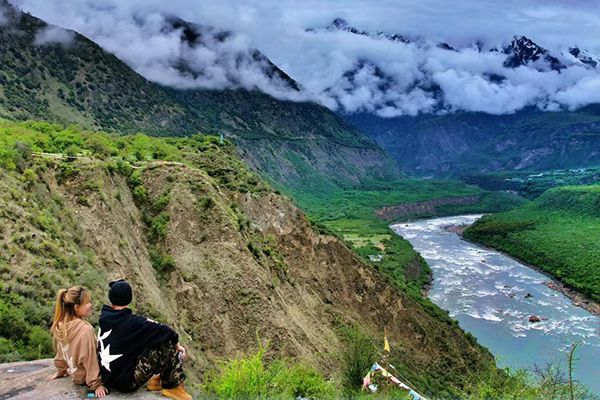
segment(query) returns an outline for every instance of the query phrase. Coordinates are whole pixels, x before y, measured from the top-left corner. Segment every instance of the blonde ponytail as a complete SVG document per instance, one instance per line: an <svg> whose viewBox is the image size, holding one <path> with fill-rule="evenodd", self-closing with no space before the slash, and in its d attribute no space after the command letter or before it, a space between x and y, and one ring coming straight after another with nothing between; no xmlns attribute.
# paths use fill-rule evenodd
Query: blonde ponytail
<svg viewBox="0 0 600 400"><path fill-rule="evenodd" d="M60 289L57 294L56 301L54 320L51 328L54 344L58 341L62 343L66 343L67 339L66 324L77 317L75 310L75 306L81 306L87 304L90 300L90 294L89 290L81 286L75 286L68 289Z"/></svg>

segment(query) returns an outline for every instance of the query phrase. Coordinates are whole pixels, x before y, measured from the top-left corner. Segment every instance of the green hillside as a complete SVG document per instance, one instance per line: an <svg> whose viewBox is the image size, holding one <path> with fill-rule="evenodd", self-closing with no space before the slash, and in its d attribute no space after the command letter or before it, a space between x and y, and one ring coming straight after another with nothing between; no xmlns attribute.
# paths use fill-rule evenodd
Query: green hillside
<svg viewBox="0 0 600 400"><path fill-rule="evenodd" d="M339 285L331 281L336 275L349 288L364 285L364 278L379 285L360 289L361 305L373 295L385 316L395 308L376 296L384 289L387 296L401 296L403 323L388 328L403 339L391 339L398 350L392 361L405 375L429 393L457 393L469 391L467 379L480 380L479 374L485 372L502 381L503 373L496 374L492 357L430 301L420 298L418 286L412 290L404 284L416 254L409 245L404 252L413 258L397 260L387 282L331 237L322 237L311 229L303 215L286 199L278 195L235 157L231 143L219 144L217 137L153 138L141 134L117 137L103 133L30 121L19 123L0 120L0 171L2 186L0 225L0 266L3 278L0 294L0 363L53 355L48 330L56 290L76 282L91 287L95 311L105 299L105 282L117 273L124 274L137 285L135 308L141 313L176 326L194 358L189 373L196 383L214 362L213 358L231 355L227 347L236 342L236 354L254 347L257 327L264 338L275 337L268 354L269 367L279 374L290 368L300 374L295 380L312 379L297 389L297 396L311 390L323 390L324 379L315 369L329 374L328 398L336 398L341 386L337 372L342 366L336 355L358 336L368 347L359 350L374 354L372 334L358 332L355 327L381 323L370 314L375 309L350 306L358 297L328 288ZM288 304L300 304L312 295L308 291L336 302L336 309L318 299L319 312L303 311L294 319L286 318L297 309L279 311L280 304L270 298L284 296ZM315 352L315 345L323 353L301 366L289 358L271 364L274 358ZM225 332L218 321L204 322L214 314L217 306L236 323ZM418 349L420 342L410 340L411 326L429 338L428 350ZM345 273L333 270L322 279L313 279L311 273L323 274L340 259ZM159 164L156 160L185 161L186 167ZM319 335L307 337L303 332L313 329L327 336L324 344ZM355 264L361 269L352 285L344 282L354 274ZM275 396L281 388L269 386L262 389ZM287 324L291 332L301 331L296 339L287 338ZM315 254L325 251L315 259L304 254L307 249ZM190 219L202 229L185 228ZM212 376L214 386L228 377ZM299 232L288 233L290 223ZM72 159L59 158L60 154L70 154ZM231 335L226 346L222 336ZM206 389L220 392L219 386ZM239 371L251 377L252 371Z"/></svg>
<svg viewBox="0 0 600 400"><path fill-rule="evenodd" d="M556 187L582 185L591 185L600 184L600 167L596 166L590 167L562 170L552 170L539 172L521 171L506 171L468 175L463 175L460 179L467 184L476 186L486 190L499 191L510 191L531 200L537 198L547 190Z"/></svg>
<svg viewBox="0 0 600 400"><path fill-rule="evenodd" d="M572 287L595 300L600 301L600 186L572 186L552 189L545 193L533 202L508 212L485 216L464 232L467 238L504 251L519 259L542 269Z"/></svg>
<svg viewBox="0 0 600 400"><path fill-rule="evenodd" d="M207 90L176 90L159 86L140 76L121 61L81 35L71 32L73 39L71 43L36 44L36 38L48 25L35 17L22 13L2 2L0 6L9 21L0 27L0 51L3 55L0 65L0 117L16 120L36 119L65 125L76 124L85 129L106 131L110 133L133 134L140 132L155 136L172 137L190 136L198 133L223 135L237 143L238 154L252 168L271 181L302 186L318 179L331 190L341 186L353 186L373 180L397 179L399 174L395 161L371 139L321 105L309 102L301 103L282 101L256 91L234 90L215 91Z"/></svg>

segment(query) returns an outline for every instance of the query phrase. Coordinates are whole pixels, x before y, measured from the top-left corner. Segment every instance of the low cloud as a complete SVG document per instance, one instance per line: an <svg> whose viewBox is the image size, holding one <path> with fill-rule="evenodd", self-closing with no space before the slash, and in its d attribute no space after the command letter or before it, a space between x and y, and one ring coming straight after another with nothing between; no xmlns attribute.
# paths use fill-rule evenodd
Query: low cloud
<svg viewBox="0 0 600 400"><path fill-rule="evenodd" d="M72 44L76 34L72 31L70 31L56 26L50 25L45 28L38 31L36 34L34 43L40 46L54 44L59 44L64 46L68 46Z"/></svg>
<svg viewBox="0 0 600 400"><path fill-rule="evenodd" d="M179 9L158 6L158 2L132 2L127 4L106 0L95 2L75 2L67 9L61 2L15 1L20 7L52 22L75 30L95 41L108 51L114 54L147 79L163 85L181 89L203 88L216 90L241 88L249 90L258 90L280 99L299 101L315 100L315 96L294 85L277 73L267 58L258 53L246 34L234 33L200 24L187 25L176 17ZM62 43L67 44L73 38L71 32L50 26L36 36L36 44ZM192 43L186 35L190 30L201 39Z"/></svg>
<svg viewBox="0 0 600 400"><path fill-rule="evenodd" d="M319 94L321 101L333 110L349 113L368 112L384 117L392 117L425 113L443 113L463 110L488 113L497 115L513 113L527 106L536 106L543 110L552 111L563 109L573 110L592 103L600 102L600 69L589 68L572 57L559 54L561 61L569 67L560 71L553 70L541 60L526 66L507 68L503 65L507 56L499 52L482 51L469 47L455 51L440 49L433 43L398 43L376 38L361 37L345 32L316 32L315 48L323 51L322 55L314 58L326 60L341 59L340 68L322 66L328 71L326 77L318 66L311 68L308 60L304 65L299 57L290 72L309 89ZM327 53L326 40L334 42L335 51Z"/></svg>
<svg viewBox="0 0 600 400"><path fill-rule="evenodd" d="M8 23L8 18L5 14L5 10L3 6L3 5L0 4L0 26L2 26Z"/></svg>
<svg viewBox="0 0 600 400"><path fill-rule="evenodd" d="M92 39L150 80L177 88L204 88L211 89L242 88L262 91L278 98L299 101L316 100L333 110L344 112L370 112L383 117L451 112L462 110L502 114L511 113L527 106L536 106L543 110L575 109L599 101L600 70L584 66L567 53L570 46L577 45L593 54L600 54L600 43L595 32L600 22L600 9L594 2L551 0L542 4L527 0L507 0L501 3L485 3L469 0L446 2L431 0L405 0L400 11L396 0L375 0L367 5L362 0L307 0L301 4L293 0L252 0L243 4L234 0L225 0L200 5L194 0L175 0L168 2L157 0L103 0L69 2L69 8L60 0L11 0L25 10L54 24L75 30ZM514 35L526 35L569 67L558 72L541 63L512 69L504 67L505 55L488 49L509 42ZM359 29L402 34L411 39L410 45L343 32L306 32L306 28L317 28L327 26L335 17L343 17ZM202 45L193 46L181 40L182 29L165 29L167 16L175 16L202 25ZM254 47L258 49L303 87L298 91L272 70L267 59L256 57ZM439 42L446 42L460 51L443 50L435 46ZM222 36L227 29L237 34ZM485 50L476 50L475 42Z"/></svg>
<svg viewBox="0 0 600 400"><path fill-rule="evenodd" d="M591 77L587 77L580 80L573 85L566 88L555 93L551 96L550 100L561 105L567 106L571 111L583 106L594 103L600 103L600 76L593 76Z"/></svg>

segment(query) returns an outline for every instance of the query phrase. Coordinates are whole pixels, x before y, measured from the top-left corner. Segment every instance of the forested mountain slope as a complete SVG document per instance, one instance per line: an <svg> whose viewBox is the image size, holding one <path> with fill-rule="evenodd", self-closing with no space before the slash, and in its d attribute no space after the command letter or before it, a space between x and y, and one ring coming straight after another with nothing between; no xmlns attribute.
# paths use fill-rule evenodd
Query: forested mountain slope
<svg viewBox="0 0 600 400"><path fill-rule="evenodd" d="M6 21L0 28L0 51L3 55L0 67L0 117L22 120L33 118L65 124L76 123L85 128L124 133L144 132L151 135L168 136L188 136L199 132L223 135L236 141L242 157L249 165L275 182L301 186L318 180L323 187L350 186L375 179L390 180L400 176L392 158L371 139L321 105L279 100L257 91L237 90L214 91L197 89L181 90L162 87L146 80L115 57L81 35L49 25L4 3L0 7ZM278 74L286 75L269 64ZM182 32L182 41L188 40Z"/></svg>
<svg viewBox="0 0 600 400"><path fill-rule="evenodd" d="M600 301L600 205L600 186L569 186L550 189L532 202L509 212L485 216L465 231L465 237L502 250L521 260L542 269L578 291L595 300Z"/></svg>
<svg viewBox="0 0 600 400"><path fill-rule="evenodd" d="M553 169L576 168L600 164L600 113L598 107L592 105L573 112L544 112L531 108L506 115L494 115L482 113L458 112L454 114L409 116L386 119L367 114L347 115L347 119L389 151L397 161L401 169L409 174L419 176L430 175L458 177L465 174L511 170L543 171Z"/></svg>

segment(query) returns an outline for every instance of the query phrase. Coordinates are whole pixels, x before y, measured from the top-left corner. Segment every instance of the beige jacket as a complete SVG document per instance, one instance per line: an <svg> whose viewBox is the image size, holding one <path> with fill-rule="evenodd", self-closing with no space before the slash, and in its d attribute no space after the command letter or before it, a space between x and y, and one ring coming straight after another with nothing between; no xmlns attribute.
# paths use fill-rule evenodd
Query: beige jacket
<svg viewBox="0 0 600 400"><path fill-rule="evenodd" d="M97 340L93 328L90 323L80 318L77 318L67 323L67 343L57 342L57 353L54 359L54 363L57 369L59 375L66 373L72 376L73 383L80 384L86 384L91 390L95 390L102 384L97 356Z"/></svg>

